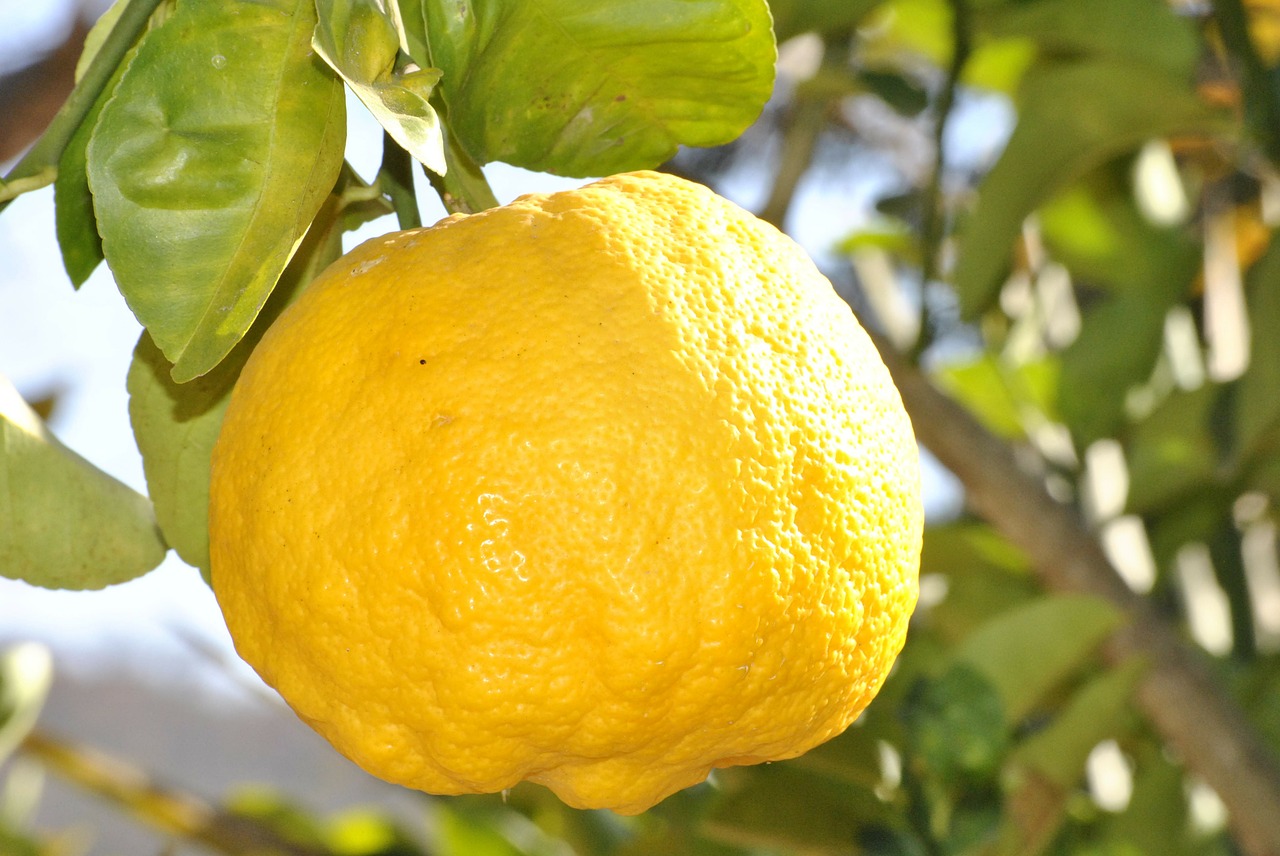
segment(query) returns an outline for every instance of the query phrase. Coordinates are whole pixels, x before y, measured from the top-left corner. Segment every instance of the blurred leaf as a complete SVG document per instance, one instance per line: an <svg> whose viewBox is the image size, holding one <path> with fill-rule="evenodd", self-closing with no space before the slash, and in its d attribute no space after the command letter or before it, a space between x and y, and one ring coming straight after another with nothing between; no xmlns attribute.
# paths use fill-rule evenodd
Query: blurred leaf
<svg viewBox="0 0 1280 856"><path fill-rule="evenodd" d="M1127 158L1096 171L1049 200L1039 211L1040 232L1053 257L1070 269L1075 279L1091 285L1103 285L1120 292L1140 292L1166 304L1187 291L1200 269L1200 246L1182 229L1155 226L1137 208L1127 178L1130 164Z"/></svg>
<svg viewBox="0 0 1280 856"><path fill-rule="evenodd" d="M791 766L857 787L872 790L879 784L882 778L880 751L876 734L870 729L855 726L798 757L787 761Z"/></svg>
<svg viewBox="0 0 1280 856"><path fill-rule="evenodd" d="M974 49L964 67L961 82L968 86L986 89L1001 93L1012 94L1017 91L1027 71L1035 61L1037 54L1036 42L1027 38L1001 38L981 41Z"/></svg>
<svg viewBox="0 0 1280 856"><path fill-rule="evenodd" d="M928 94L923 87L914 81L899 73L879 70L861 69L856 72L858 82L899 113L909 117L918 115L928 107Z"/></svg>
<svg viewBox="0 0 1280 856"><path fill-rule="evenodd" d="M886 806L871 792L862 788L840 786L820 777L808 775L784 763L754 767L744 771L750 783L727 795L709 812L704 830L709 837L746 848L774 848L809 854L853 854L857 852L855 841L863 826L885 822Z"/></svg>
<svg viewBox="0 0 1280 856"><path fill-rule="evenodd" d="M981 184L978 202L961 234L954 277L964 317L974 318L991 305L1008 270L1012 248L1021 231L1023 220L1066 184L1116 155L1134 149L1151 138L1182 132L1205 131L1215 128L1215 114L1197 97L1189 79L1158 68L1121 58L1102 58L1085 61L1057 61L1040 64L1028 71L1020 96L1021 115L1003 155Z"/></svg>
<svg viewBox="0 0 1280 856"><path fill-rule="evenodd" d="M344 812L326 820L323 826L323 838L329 852L336 856L427 856L426 851L408 836L389 815L370 809L357 809Z"/></svg>
<svg viewBox="0 0 1280 856"><path fill-rule="evenodd" d="M1275 394L1280 387L1280 241L1273 240L1263 257L1249 270L1247 277L1248 316L1251 329L1249 366L1239 381L1239 391L1235 399L1237 436L1236 445L1244 454L1269 453L1273 458L1280 449L1277 437L1280 432L1280 395Z"/></svg>
<svg viewBox="0 0 1280 856"><path fill-rule="evenodd" d="M345 133L344 97L340 82L311 52L315 15L312 0L229 0L222 3L181 3L163 25L149 32L102 113L88 147L88 174L105 255L128 304L173 365L174 380L186 382L212 369L248 330L340 171Z"/></svg>
<svg viewBox="0 0 1280 856"><path fill-rule="evenodd" d="M1175 75L1190 75L1202 50L1192 20L1178 14L1163 0L1033 0L1035 1L992 4L979 16L978 24L985 34L999 38L1021 37L1032 39L1045 54L1071 57L1086 54L1105 55L1142 63Z"/></svg>
<svg viewBox="0 0 1280 856"><path fill-rule="evenodd" d="M1169 760L1165 752L1155 746L1143 746L1144 751L1136 758L1132 795L1124 811L1105 820L1103 825L1108 839L1126 844L1141 854L1160 854L1164 856L1189 856L1205 851L1193 837L1187 802L1186 785L1182 770Z"/></svg>
<svg viewBox="0 0 1280 856"><path fill-rule="evenodd" d="M720 0L704 3L663 0L639 4L625 0L605 0L585 5L575 0L548 0L538 4L485 0L409 0L401 4L411 54L420 62L443 70L440 91L447 107L449 129L477 162L502 161L525 168L582 177L653 167L670 158L680 145L713 146L732 141L759 115L772 90L776 52L766 0Z"/></svg>
<svg viewBox="0 0 1280 856"><path fill-rule="evenodd" d="M35 725L52 683L53 667L52 655L47 647L40 643L28 642L11 646L0 653L0 765L5 762Z"/></svg>
<svg viewBox="0 0 1280 856"><path fill-rule="evenodd" d="M1040 410L1041 416L1051 415L1054 390L1057 385L1057 361L1045 358L1014 367L996 355L985 353L967 363L950 364L940 367L934 376L940 387L963 404L992 432L1007 439L1021 439L1026 436L1025 417L1030 409Z"/></svg>
<svg viewBox="0 0 1280 856"><path fill-rule="evenodd" d="M909 750L931 777L936 777L947 783L991 779L999 767L1009 744L1009 730L997 689L983 673L964 661L957 661L938 677L918 679L899 711L905 723Z"/></svg>
<svg viewBox="0 0 1280 856"><path fill-rule="evenodd" d="M946 597L920 618L948 644L957 643L989 619L1025 603L1040 595L1040 588L1030 574L1027 559L984 523L963 522L930 526L925 531L921 568L922 575L944 574L948 585Z"/></svg>
<svg viewBox="0 0 1280 856"><path fill-rule="evenodd" d="M1149 379L1164 341L1165 321L1170 304L1142 294L1125 293L1110 298L1085 313L1079 335L1062 354L1058 409L1081 449L1098 439L1118 435L1124 422L1126 397L1131 388Z"/></svg>
<svg viewBox="0 0 1280 856"><path fill-rule="evenodd" d="M444 142L439 117L428 101L441 76L439 69L396 68L401 39L379 0L318 0L319 21L312 43L317 52L347 83L395 142L437 174L445 174Z"/></svg>
<svg viewBox="0 0 1280 856"><path fill-rule="evenodd" d="M440 802L436 804L434 822L436 850L440 856L525 856L525 851L518 848L502 835L494 824L488 822L482 817L476 817L453 810L448 803Z"/></svg>
<svg viewBox="0 0 1280 856"><path fill-rule="evenodd" d="M1119 736L1129 728L1134 717L1129 705L1133 692L1146 667L1140 662L1133 660L1097 677L1076 693L1050 725L1021 744L1012 756L1006 786L1010 791L1008 803L1014 826L1006 831L1006 852L1029 854L1040 852L1057 832L1066 817L1068 798L1083 779L1086 763L1092 750L1103 740Z"/></svg>
<svg viewBox="0 0 1280 856"><path fill-rule="evenodd" d="M838 34L850 30L884 0L770 0L769 4L778 41L782 42L801 33Z"/></svg>
<svg viewBox="0 0 1280 856"><path fill-rule="evenodd" d="M1206 484L1216 481L1223 460L1210 429L1210 420L1223 388L1215 384L1207 383L1193 391L1175 390L1146 418L1132 428L1126 437L1125 452L1129 473L1128 509L1141 513L1152 513L1176 503L1179 499L1194 494L1203 495Z"/></svg>
<svg viewBox="0 0 1280 856"><path fill-rule="evenodd" d="M271 324L309 281L340 255L345 206L340 196L330 196L250 331L216 368L199 378L181 385L172 379L172 366L146 332L142 334L134 353L127 380L131 424L143 461L147 482L161 530L182 559L209 577L208 509L211 457L231 391L252 351Z"/></svg>
<svg viewBox="0 0 1280 856"><path fill-rule="evenodd" d="M159 565L167 549L157 528L150 501L97 468L58 441L23 400L11 383L0 375L0 575L48 588L95 589L137 577Z"/></svg>
<svg viewBox="0 0 1280 856"><path fill-rule="evenodd" d="M1133 659L1094 678L1074 694L1064 708L1045 729L1036 733L1021 744L1010 759L1017 765L1033 768L1062 788L1071 788L1083 780L1086 759L1097 744L1107 739L1120 737L1134 724L1137 715L1131 705L1134 689L1146 671L1146 663Z"/></svg>
<svg viewBox="0 0 1280 856"><path fill-rule="evenodd" d="M945 67L950 61L953 50L953 16L948 0L887 0L877 5L864 34L860 34L862 60L871 67L894 66L902 62L902 52L915 54L928 60L936 66Z"/></svg>
<svg viewBox="0 0 1280 856"><path fill-rule="evenodd" d="M995 686L1011 723L1016 723L1028 715L1047 693L1081 668L1098 646L1122 622L1122 616L1114 606L1098 598L1080 595L1061 595L1045 597L995 617L963 641L956 653L957 659L972 665Z"/></svg>

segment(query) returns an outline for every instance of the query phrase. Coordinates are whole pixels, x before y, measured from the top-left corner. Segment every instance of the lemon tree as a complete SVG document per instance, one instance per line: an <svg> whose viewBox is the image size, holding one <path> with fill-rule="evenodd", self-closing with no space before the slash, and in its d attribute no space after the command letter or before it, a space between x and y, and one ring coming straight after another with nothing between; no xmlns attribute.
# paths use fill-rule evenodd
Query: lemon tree
<svg viewBox="0 0 1280 856"><path fill-rule="evenodd" d="M89 32L66 106L0 183L0 207L51 184L64 267L77 286L104 262L143 328L126 383L148 496L104 476L44 426L48 403L0 394L0 574L38 586L94 589L145 574L170 550L211 582L239 651L335 748L378 776L427 792L428 845L377 811L320 817L286 795L238 791L176 834L219 849L340 854L705 854L1274 853L1280 850L1280 713L1274 608L1280 317L1273 178L1280 155L1274 2L1267 0L591 0L119 0ZM0 754L21 750L155 823L195 815L110 775L32 729L49 675L15 648L0 675ZM921 534L913 432L964 485ZM589 181L577 190L513 201L496 197L486 178L496 162ZM363 172L348 162L350 109L371 113L382 130L382 164ZM59 844L13 829L19 781L0 792L0 851L47 856ZM383 236L343 257L344 233L382 216ZM808 239L825 276L764 220ZM425 192L455 216L423 224ZM880 338L871 346L831 284ZM756 219L703 187L749 201Z"/></svg>

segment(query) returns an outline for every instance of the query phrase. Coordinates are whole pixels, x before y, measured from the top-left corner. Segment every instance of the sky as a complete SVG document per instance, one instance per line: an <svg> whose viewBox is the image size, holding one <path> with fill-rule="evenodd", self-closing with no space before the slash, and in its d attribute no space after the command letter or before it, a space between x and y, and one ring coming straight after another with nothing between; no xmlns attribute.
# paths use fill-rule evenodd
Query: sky
<svg viewBox="0 0 1280 856"><path fill-rule="evenodd" d="M0 218L0 369L28 399L56 393L58 402L49 426L62 441L103 470L141 492L146 490L141 461L129 426L125 378L140 328L117 291L105 264L76 292L63 271L55 240L51 187L18 198ZM33 639L50 643L69 667L96 670L104 665L188 676L210 666L208 650L230 656L230 641L211 592L196 573L171 554L162 567L140 579L97 592L48 591L0 578L0 640ZM855 180L851 184L820 182L800 187L797 209L802 215L791 227L802 245L821 261L836 240L870 219L875 181ZM18 50L29 56L57 42L72 4L0 0L0 72L11 66ZM381 130L354 98L349 103L349 158L359 173L371 179L380 156ZM582 182L522 171L499 164L485 169L501 202L526 192L559 190ZM934 508L954 503L955 487L937 465L926 460L926 496ZM750 209L763 203L764 186L742 175L720 189L727 196ZM394 220L383 218L346 237L346 247L395 228ZM444 213L424 181L420 191L425 222L432 222Z"/></svg>

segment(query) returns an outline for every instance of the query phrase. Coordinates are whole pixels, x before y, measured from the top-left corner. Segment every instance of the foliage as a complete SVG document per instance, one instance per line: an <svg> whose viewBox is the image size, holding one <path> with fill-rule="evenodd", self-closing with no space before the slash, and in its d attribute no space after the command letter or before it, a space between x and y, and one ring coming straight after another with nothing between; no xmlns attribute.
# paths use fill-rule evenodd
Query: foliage
<svg viewBox="0 0 1280 856"><path fill-rule="evenodd" d="M103 256L146 330L130 374L131 411L154 505L110 482L54 440L14 395L0 410L0 496L31 497L95 551L91 561L67 559L80 545L24 525L22 508L0 504L0 573L48 586L97 587L147 571L163 551L155 526L186 562L207 570L207 459L227 395L247 352L282 305L338 252L342 231L392 210L406 226L418 216L405 151L417 157L451 211L486 207L483 165L496 160L577 177L658 165L684 146L667 167L709 180L764 174L771 218L799 222L811 187L837 184L870 163L880 172L878 217L848 234L825 263L865 319L919 358L936 382L1007 443L1098 536L1115 566L1160 614L1203 647L1269 746L1280 750L1278 623L1264 605L1275 576L1275 518L1280 482L1280 248L1273 241L1278 149L1275 2L1144 0L772 0L773 19L785 52L817 53L812 75L782 79L768 107L774 55L762 0L599 4L344 0L201 3L119 0L91 35L77 90L46 136L0 186L0 203L56 178L59 237L70 279L80 284ZM793 762L727 770L635 819L566 809L540 789L521 786L505 797L430 801L431 847L403 852L640 854L829 853L912 854L1235 853L1242 845L1203 811L1203 791L1133 701L1149 663L1107 656L1106 638L1125 619L1104 601L1047 593L1029 561L980 519L965 515L930 526L924 556L925 596L895 675L855 728ZM376 115L389 134L383 170L366 182L342 162L344 80ZM979 127L996 102L1016 117L998 157L964 154L1001 128ZM1108 746L1120 751L1125 800L1105 801L1099 782ZM1205 589L1229 606L1229 626L1206 631Z"/></svg>

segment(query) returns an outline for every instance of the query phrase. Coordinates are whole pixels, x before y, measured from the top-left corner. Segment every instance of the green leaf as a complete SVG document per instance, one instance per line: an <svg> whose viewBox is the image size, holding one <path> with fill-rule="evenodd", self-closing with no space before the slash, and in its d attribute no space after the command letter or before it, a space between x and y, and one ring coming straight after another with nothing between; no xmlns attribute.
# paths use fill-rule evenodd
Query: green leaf
<svg viewBox="0 0 1280 856"><path fill-rule="evenodd" d="M1053 257L1070 269L1075 278L1090 285L1105 286L1117 292L1142 292L1172 303L1173 296L1183 294L1199 272L1201 257L1199 245L1183 229L1158 227L1146 219L1135 204L1128 177L1133 160L1124 158L1097 171L1052 198L1039 211L1040 232Z"/></svg>
<svg viewBox="0 0 1280 856"><path fill-rule="evenodd" d="M814 32L821 34L834 34L849 31L871 11L881 4L884 0L770 0L769 4L778 41L782 42L801 33Z"/></svg>
<svg viewBox="0 0 1280 856"><path fill-rule="evenodd" d="M1165 320L1170 304L1144 295L1126 293L1111 298L1084 314L1080 334L1062 354L1058 407L1065 422L1082 448L1102 437L1115 436L1123 425L1127 392L1150 377L1163 343Z"/></svg>
<svg viewBox="0 0 1280 856"><path fill-rule="evenodd" d="M962 521L926 527L921 563L921 575L942 574L948 582L946 597L921 617L922 622L948 644L957 643L991 618L1026 603L1039 595L1039 587L1030 574L1028 560L986 524Z"/></svg>
<svg viewBox="0 0 1280 856"><path fill-rule="evenodd" d="M6 378L0 377L0 575L48 588L95 589L132 579L158 566L167 549L157 529L150 501L97 468L55 439Z"/></svg>
<svg viewBox="0 0 1280 856"><path fill-rule="evenodd" d="M1048 391L1057 386L1057 362L1046 359L1015 366L992 354L983 354L969 362L945 365L936 372L935 377L940 387L966 406L989 429L1003 438L1022 439L1027 435L1025 425L1027 413L1039 410L1043 416L1054 395Z"/></svg>
<svg viewBox="0 0 1280 856"><path fill-rule="evenodd" d="M1062 712L1043 730L1036 733L1021 745L1011 757L1007 780L1009 814L1014 826L1006 831L1008 835L1017 837L1018 845L1010 852L1037 853L1056 834L1066 817L1069 798L1083 777L1087 758L1101 740L1121 736L1132 724L1134 716L1129 707L1135 686L1146 668L1140 661L1132 660L1097 677L1075 694Z"/></svg>
<svg viewBox="0 0 1280 856"><path fill-rule="evenodd" d="M446 172L443 135L440 120L429 99L442 74L435 68L397 67L401 41L393 20L384 12L378 0L318 0L319 22L314 35L313 45L318 54L342 77L392 138L403 148L436 173L442 175Z"/></svg>
<svg viewBox="0 0 1280 856"><path fill-rule="evenodd" d="M194 381L179 384L172 377L172 366L147 333L141 335L127 377L130 417L160 529L182 560L209 576L208 506L211 457L234 384L257 343L274 320L310 280L341 253L341 236L344 226L355 226L359 218L348 224L345 209L350 202L334 194L317 215L312 228L248 334L217 367Z"/></svg>
<svg viewBox="0 0 1280 856"><path fill-rule="evenodd" d="M1128 509L1136 512L1150 514L1166 508L1185 498L1204 496L1206 486L1215 482L1222 458L1210 429L1210 420L1222 391L1222 386L1208 383L1193 391L1175 390L1145 419L1133 428L1126 439L1125 452L1129 473Z"/></svg>
<svg viewBox="0 0 1280 856"><path fill-rule="evenodd" d="M1120 737L1135 723L1136 715L1131 708L1132 693L1147 668L1144 662L1134 659L1095 678L1074 694L1066 706L1047 727L1033 735L1018 747L1012 760L1017 765L1031 767L1064 789L1074 786L1083 778L1086 761L1093 748L1104 739Z"/></svg>
<svg viewBox="0 0 1280 856"><path fill-rule="evenodd" d="M1178 74L1190 74L1200 54L1201 48L1191 18L1177 15L1165 0L1036 0L1036 2L1002 3L991 6L979 18L979 25L984 34L999 38L1023 37L1033 39L1043 53L1064 56L1096 54L1123 58Z"/></svg>
<svg viewBox="0 0 1280 856"><path fill-rule="evenodd" d="M989 780L1000 766L1009 743L1009 730L997 689L982 672L962 660L953 663L940 677L919 679L901 707L901 714L907 726L908 745L930 776L939 778L948 783Z"/></svg>
<svg viewBox="0 0 1280 856"><path fill-rule="evenodd" d="M70 139L60 158L54 188L56 234L65 269L74 287L79 288L103 260L102 243L98 231L87 175L87 148L93 131L104 107L137 52L136 44L123 58L91 109ZM99 18L86 37L85 46L76 68L76 80L80 78L120 16L128 0L118 0ZM152 17L153 22L165 15L163 8Z"/></svg>
<svg viewBox="0 0 1280 856"><path fill-rule="evenodd" d="M1207 852L1200 837L1188 833L1193 828L1189 817L1186 784L1182 770L1157 746L1145 746L1136 759L1133 787L1129 803L1123 812L1107 820L1104 827L1108 839L1126 843L1141 855L1158 853L1162 856L1184 856Z"/></svg>
<svg viewBox="0 0 1280 856"><path fill-rule="evenodd" d="M1235 397L1237 437L1236 445L1244 454L1269 453L1273 458L1280 450L1276 435L1280 427L1280 379L1280 242L1273 238L1267 252L1248 273L1248 311L1251 330L1249 366L1240 380L1238 393Z"/></svg>
<svg viewBox="0 0 1280 856"><path fill-rule="evenodd" d="M167 21L147 36L102 113L88 147L88 175L105 256L130 307L171 363L175 380L188 381L214 368L249 328L338 174L346 132L342 85L310 50L315 17L312 0L230 0L219 3L181 3Z"/></svg>
<svg viewBox="0 0 1280 856"><path fill-rule="evenodd" d="M1081 667L1099 645L1122 621L1122 614L1111 603L1081 594L1046 597L997 616L964 640L957 652L957 659L970 664L990 680L997 690L1011 722L1018 722L1033 710L1043 697Z"/></svg>
<svg viewBox="0 0 1280 856"><path fill-rule="evenodd" d="M5 762L35 725L52 683L52 657L48 648L40 643L28 642L13 646L0 653L0 765Z"/></svg>
<svg viewBox="0 0 1280 856"><path fill-rule="evenodd" d="M954 277L964 317L973 318L991 305L1009 268L1011 253L1025 218L1068 183L1117 155L1134 149L1150 139L1175 133L1209 130L1221 122L1197 97L1189 78L1120 57L1088 60L1046 62L1029 70L1020 93L1021 115L1004 153L982 183L978 202L960 236Z"/></svg>
<svg viewBox="0 0 1280 856"><path fill-rule="evenodd" d="M514 3L503 0L411 0L401 5L411 55L420 63L443 70L440 88L447 110L449 129L477 162L501 161L534 170L583 177L656 166L673 155L679 145L713 146L735 139L759 114L772 89L776 52L766 0L718 0L714 2L602 0L587 4L574 0Z"/></svg>
<svg viewBox="0 0 1280 856"><path fill-rule="evenodd" d="M806 774L785 763L754 767L744 773L745 785L729 794L711 809L705 821L704 830L710 838L748 848L767 848L809 854L852 854L857 852L855 841L859 831L867 825L884 822L888 814L885 806L869 789L838 785L823 778Z"/></svg>

